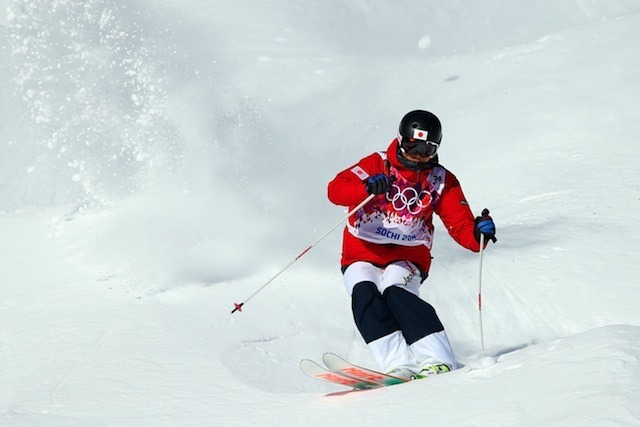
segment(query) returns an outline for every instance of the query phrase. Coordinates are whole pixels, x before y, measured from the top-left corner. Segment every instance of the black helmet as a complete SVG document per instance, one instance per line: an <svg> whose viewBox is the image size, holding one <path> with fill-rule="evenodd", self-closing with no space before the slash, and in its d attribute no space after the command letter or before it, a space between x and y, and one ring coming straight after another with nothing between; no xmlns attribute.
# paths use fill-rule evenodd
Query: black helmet
<svg viewBox="0 0 640 427"><path fill-rule="evenodd" d="M442 130L440 121L435 115L427 111L419 110L415 110L406 114L401 121L398 132L398 138L400 147L403 152L412 155L418 155L431 158L435 157L442 138Z"/></svg>

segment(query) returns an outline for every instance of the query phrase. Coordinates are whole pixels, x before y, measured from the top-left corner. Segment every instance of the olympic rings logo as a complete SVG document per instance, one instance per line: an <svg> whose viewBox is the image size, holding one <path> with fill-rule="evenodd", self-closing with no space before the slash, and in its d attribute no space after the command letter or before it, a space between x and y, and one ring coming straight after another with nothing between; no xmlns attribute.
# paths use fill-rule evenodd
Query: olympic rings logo
<svg viewBox="0 0 640 427"><path fill-rule="evenodd" d="M391 204L394 209L399 212L406 210L413 215L419 214L431 200L431 196L425 204L422 199L431 194L428 191L424 190L419 193L414 187L405 187L402 191L398 185L393 184L391 191L387 193L386 198Z"/></svg>

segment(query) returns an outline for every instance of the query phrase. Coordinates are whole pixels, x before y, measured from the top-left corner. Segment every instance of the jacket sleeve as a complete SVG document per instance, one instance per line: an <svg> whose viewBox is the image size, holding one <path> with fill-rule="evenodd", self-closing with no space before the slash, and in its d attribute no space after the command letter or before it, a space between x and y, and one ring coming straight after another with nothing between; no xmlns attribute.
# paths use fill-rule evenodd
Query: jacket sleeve
<svg viewBox="0 0 640 427"><path fill-rule="evenodd" d="M474 216L467 202L457 178L447 171L447 177L445 183L445 188L435 211L440 217L452 238L459 244L464 247L475 252L480 250L479 242L474 238Z"/></svg>
<svg viewBox="0 0 640 427"><path fill-rule="evenodd" d="M360 203L369 195L366 190L364 183L367 178L376 174L384 172L384 164L382 158L375 153L364 158L354 165L338 173L334 179L328 185L328 197L331 202L337 205L344 206L354 206Z"/></svg>

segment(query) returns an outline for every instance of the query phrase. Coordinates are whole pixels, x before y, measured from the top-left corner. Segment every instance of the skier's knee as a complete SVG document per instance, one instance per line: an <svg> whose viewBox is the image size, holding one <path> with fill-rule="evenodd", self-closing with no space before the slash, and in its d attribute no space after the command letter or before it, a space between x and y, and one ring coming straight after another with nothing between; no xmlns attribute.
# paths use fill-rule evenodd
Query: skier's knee
<svg viewBox="0 0 640 427"><path fill-rule="evenodd" d="M364 313L371 309L372 306L378 305L381 301L381 296L376 286L373 282L364 281L355 285L352 295L352 311L357 324L362 317L363 317ZM376 301L380 299L380 302Z"/></svg>
<svg viewBox="0 0 640 427"><path fill-rule="evenodd" d="M385 301L399 323L402 327L403 333L408 344L411 344L424 337L433 333L443 331L444 327L440 321L434 308L427 302L415 295L399 287L394 286L387 289L384 294Z"/></svg>
<svg viewBox="0 0 640 427"><path fill-rule="evenodd" d="M412 292L405 289L399 285L394 285L388 287L384 290L383 295L386 299L403 299L407 298L411 299L417 296Z"/></svg>
<svg viewBox="0 0 640 427"><path fill-rule="evenodd" d="M355 323L365 342L369 343L398 330L399 327L389 308L373 282L362 282L355 285L352 297L352 309Z"/></svg>
<svg viewBox="0 0 640 427"><path fill-rule="evenodd" d="M364 281L355 285L353 290L352 297L352 301L354 304L362 302L366 303L372 300L373 298L380 297L380 294L376 286L373 282L368 281Z"/></svg>

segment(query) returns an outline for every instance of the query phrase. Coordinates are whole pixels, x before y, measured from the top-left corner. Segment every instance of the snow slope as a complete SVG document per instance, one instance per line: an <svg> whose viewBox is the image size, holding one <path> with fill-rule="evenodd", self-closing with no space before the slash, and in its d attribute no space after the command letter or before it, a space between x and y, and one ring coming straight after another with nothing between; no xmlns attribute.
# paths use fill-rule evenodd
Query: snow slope
<svg viewBox="0 0 640 427"><path fill-rule="evenodd" d="M0 271L0 425L385 425L397 420L410 425L640 425L640 326L638 276L640 192L639 145L640 4L635 1L574 0L554 1L399 1L374 7L371 2L207 1L1 0L0 31ZM366 365L374 364L353 326L339 271L340 232L336 231L234 315L229 312L345 214L325 199L326 183L339 171L372 151L386 148L402 115L415 107L433 110L444 122L441 162L456 173L475 213L488 206L498 226L498 242L485 252L483 290L485 353L480 350L476 302L478 257L455 245L438 221L433 268L421 294L438 309L463 369L437 378L386 389L326 397L343 389L304 377L297 368L298 360L330 350Z"/></svg>

